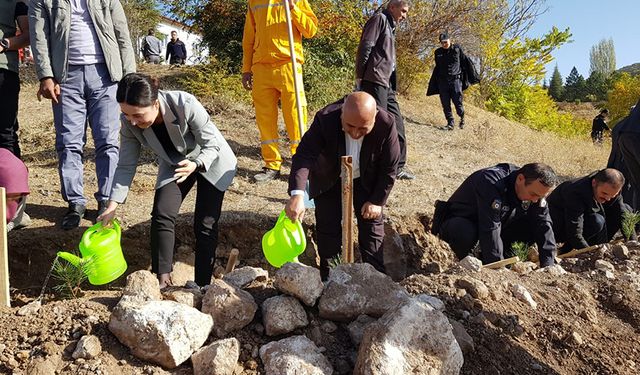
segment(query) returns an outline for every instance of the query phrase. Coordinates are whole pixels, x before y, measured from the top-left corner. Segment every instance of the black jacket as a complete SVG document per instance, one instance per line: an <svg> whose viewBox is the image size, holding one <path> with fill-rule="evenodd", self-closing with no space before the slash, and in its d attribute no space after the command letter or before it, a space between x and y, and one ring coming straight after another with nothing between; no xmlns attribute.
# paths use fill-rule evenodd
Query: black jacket
<svg viewBox="0 0 640 375"><path fill-rule="evenodd" d="M600 115L598 115L593 119L592 126L592 130L591 132L592 136L596 134L600 134L605 130L609 131L610 129L606 123L604 119L604 116Z"/></svg>
<svg viewBox="0 0 640 375"><path fill-rule="evenodd" d="M497 261L503 258L503 243L501 237L501 228L510 221L526 215L530 223L530 227L534 234L535 241L538 246L541 265L546 266L554 264L554 254L556 247L549 210L544 199L535 204L529 204L518 199L515 190L515 183L518 167L510 164L499 164L495 166L479 170L470 175L451 196L448 201L447 217L464 217L477 224L479 240L484 259Z"/></svg>
<svg viewBox="0 0 640 375"><path fill-rule="evenodd" d="M584 225L584 216L593 213L601 215L609 222L614 223L612 228L606 227L610 238L620 229L620 224L623 212L630 211L629 207L624 203L621 195L603 204L596 202L593 197L592 179L595 173L584 177L564 182L554 189L547 199L552 220L555 235L557 242L568 242L574 250L590 246L583 235Z"/></svg>
<svg viewBox="0 0 640 375"><path fill-rule="evenodd" d="M480 82L480 78L474 64L466 55L458 44L453 44L450 48L458 55L456 59L459 60L461 72L462 89L465 90L471 85L476 84ZM439 80L443 79L445 72L448 70L446 66L442 66L437 62L442 59L436 57L445 49L441 47L434 52L434 56L436 63L429 82L426 95L429 96L439 94Z"/></svg>
<svg viewBox="0 0 640 375"><path fill-rule="evenodd" d="M390 79L395 70L396 59L395 40L395 23L393 18L387 10L382 11L384 12L374 14L366 23L363 29L356 57L356 78L371 82L386 87L391 87Z"/></svg>

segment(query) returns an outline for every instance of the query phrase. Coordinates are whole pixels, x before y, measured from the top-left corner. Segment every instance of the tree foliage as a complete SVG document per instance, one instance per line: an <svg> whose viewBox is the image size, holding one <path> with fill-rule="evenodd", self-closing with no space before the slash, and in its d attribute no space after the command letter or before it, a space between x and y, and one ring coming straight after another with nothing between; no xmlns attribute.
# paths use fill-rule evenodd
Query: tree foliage
<svg viewBox="0 0 640 375"><path fill-rule="evenodd" d="M562 77L560 73L557 65L556 65L552 76L549 85L548 92L551 97L556 101L561 101L563 97L563 84Z"/></svg>
<svg viewBox="0 0 640 375"><path fill-rule="evenodd" d="M127 19L132 45L138 57L142 46L140 42L141 38L147 35L149 29L155 29L160 19L160 12L158 9L158 4L156 0L121 0Z"/></svg>
<svg viewBox="0 0 640 375"><path fill-rule="evenodd" d="M584 77L580 74L574 65L569 75L567 76L564 88L564 101L581 101L585 100L586 94L586 83Z"/></svg>
<svg viewBox="0 0 640 375"><path fill-rule="evenodd" d="M632 76L626 73L622 73L613 82L611 90L608 94L608 108L610 112L611 123L615 124L620 120L628 115L631 107L632 106L637 104L640 97L640 76Z"/></svg>
<svg viewBox="0 0 640 375"><path fill-rule="evenodd" d="M610 39L603 39L591 48L590 55L590 74L597 72L607 79L616 69L616 60L615 49L613 39L609 38Z"/></svg>

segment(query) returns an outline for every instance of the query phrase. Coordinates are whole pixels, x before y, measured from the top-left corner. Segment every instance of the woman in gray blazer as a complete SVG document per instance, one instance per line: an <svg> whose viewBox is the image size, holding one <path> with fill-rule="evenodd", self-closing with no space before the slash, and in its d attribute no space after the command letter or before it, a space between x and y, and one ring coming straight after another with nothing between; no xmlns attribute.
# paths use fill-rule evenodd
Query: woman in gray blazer
<svg viewBox="0 0 640 375"><path fill-rule="evenodd" d="M160 91L156 81L144 74L132 73L127 75L119 82L116 97L122 112L120 154L107 210L97 219L107 225L115 216L116 208L125 201L135 173L142 145L149 148L158 156L159 164L151 222L151 237L152 271L157 274L161 288L172 284L170 274L172 268L175 239L175 223L182 201L197 181L197 192L194 219L194 228L196 240L195 281L201 287L210 283L218 238L218 222L225 190L229 187L236 172L236 157L226 141L211 120L205 109L193 95L179 91Z"/></svg>

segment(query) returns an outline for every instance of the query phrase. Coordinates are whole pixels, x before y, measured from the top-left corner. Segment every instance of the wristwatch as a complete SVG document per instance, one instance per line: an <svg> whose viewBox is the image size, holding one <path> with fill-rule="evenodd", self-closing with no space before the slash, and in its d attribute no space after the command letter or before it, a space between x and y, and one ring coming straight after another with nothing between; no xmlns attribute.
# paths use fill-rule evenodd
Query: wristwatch
<svg viewBox="0 0 640 375"><path fill-rule="evenodd" d="M9 49L10 45L10 43L8 39L4 38L2 39L0 39L0 45L3 49L0 53L3 53Z"/></svg>

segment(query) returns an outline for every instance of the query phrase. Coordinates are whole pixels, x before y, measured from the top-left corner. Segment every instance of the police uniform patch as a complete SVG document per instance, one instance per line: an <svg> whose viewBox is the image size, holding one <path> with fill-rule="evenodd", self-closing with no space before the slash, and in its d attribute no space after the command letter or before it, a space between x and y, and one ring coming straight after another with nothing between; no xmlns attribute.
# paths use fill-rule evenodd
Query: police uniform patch
<svg viewBox="0 0 640 375"><path fill-rule="evenodd" d="M494 199L491 204L491 207L493 210L500 211L502 206L501 200L497 199Z"/></svg>

